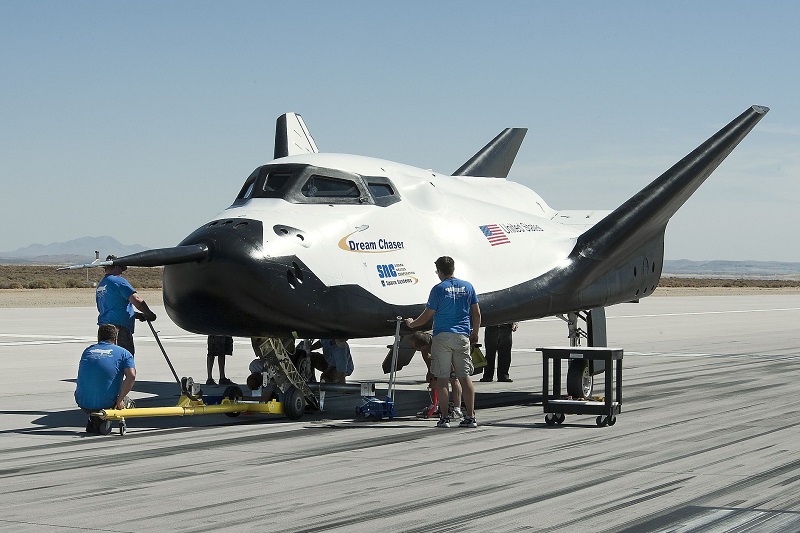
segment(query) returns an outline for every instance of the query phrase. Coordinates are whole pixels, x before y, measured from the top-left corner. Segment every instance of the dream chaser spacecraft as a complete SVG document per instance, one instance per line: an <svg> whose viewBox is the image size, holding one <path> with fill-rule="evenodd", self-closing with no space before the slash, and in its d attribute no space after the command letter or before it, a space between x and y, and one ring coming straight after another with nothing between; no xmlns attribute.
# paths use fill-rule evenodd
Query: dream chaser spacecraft
<svg viewBox="0 0 800 533"><path fill-rule="evenodd" d="M590 345L605 345L604 307L645 297L653 293L661 276L666 224L678 209L769 110L765 107L752 106L614 211L573 211L553 209L535 192L506 178L526 131L522 129L506 129L451 175L362 156L320 153L301 116L289 113L278 118L273 160L259 167L248 177L232 204L173 248L146 251L103 263L131 266L164 266L163 291L166 309L174 323L191 332L245 337L348 338L393 335L396 317L418 317L437 278L433 261L444 254L455 258L456 276L470 281L478 290L484 326L566 314L573 339L585 331ZM587 320L586 331L575 325L579 319Z"/></svg>

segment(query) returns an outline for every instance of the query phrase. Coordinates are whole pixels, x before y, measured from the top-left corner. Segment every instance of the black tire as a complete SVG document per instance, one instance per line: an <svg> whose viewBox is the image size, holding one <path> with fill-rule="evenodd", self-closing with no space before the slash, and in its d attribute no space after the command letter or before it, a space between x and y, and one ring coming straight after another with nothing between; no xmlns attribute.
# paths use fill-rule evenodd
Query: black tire
<svg viewBox="0 0 800 533"><path fill-rule="evenodd" d="M604 421L602 416L597 416L596 421L596 425L599 427L603 427L604 425Z"/></svg>
<svg viewBox="0 0 800 533"><path fill-rule="evenodd" d="M566 418L564 413L560 413L556 418L556 423L560 425L565 421L565 417Z"/></svg>
<svg viewBox="0 0 800 533"><path fill-rule="evenodd" d="M545 415L545 423L550 426L554 425L556 423L555 416L556 415L552 415L548 414L549 415Z"/></svg>
<svg viewBox="0 0 800 533"><path fill-rule="evenodd" d="M98 433L102 435L109 435L112 430L112 424L111 420L99 420L97 424Z"/></svg>
<svg viewBox="0 0 800 533"><path fill-rule="evenodd" d="M127 429L126 422L123 420L121 420L119 426L119 432L120 436L125 436Z"/></svg>
<svg viewBox="0 0 800 533"><path fill-rule="evenodd" d="M223 397L230 400L239 400L243 398L243 393L240 387L235 385L231 385L226 388L223 393ZM238 412L226 412L225 415L232 418L237 417L242 413Z"/></svg>
<svg viewBox="0 0 800 533"><path fill-rule="evenodd" d="M612 426L615 425L616 421L616 417L612 415L608 417L607 422L608 426Z"/></svg>
<svg viewBox="0 0 800 533"><path fill-rule="evenodd" d="M580 359L574 359L569 361L567 376L567 394L574 399L581 398L590 398L592 393L593 385L593 377L590 371L589 361Z"/></svg>
<svg viewBox="0 0 800 533"><path fill-rule="evenodd" d="M292 420L299 420L305 412L306 402L303 393L292 385L283 395L283 401L284 413L286 417Z"/></svg>

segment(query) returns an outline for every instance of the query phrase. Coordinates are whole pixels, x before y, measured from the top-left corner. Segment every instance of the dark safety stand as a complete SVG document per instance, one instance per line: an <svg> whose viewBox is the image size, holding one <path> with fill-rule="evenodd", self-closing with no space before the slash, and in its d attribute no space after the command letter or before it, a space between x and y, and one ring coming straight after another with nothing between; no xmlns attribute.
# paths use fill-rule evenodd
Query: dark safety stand
<svg viewBox="0 0 800 533"><path fill-rule="evenodd" d="M622 368L623 350L618 348L573 346L575 347L551 347L537 348L543 355L543 408L545 415L545 422L549 425L564 423L565 414L597 414L596 423L599 427L612 426L616 423L616 414L621 413L622 397ZM564 359L569 360L574 359L601 360L605 362L605 393L602 401L590 399L562 398L561 391L561 363ZM549 394L549 360L553 360L553 395ZM612 397L614 381L616 384L616 396ZM616 365L612 365L612 361L616 361ZM615 371L612 377L612 367Z"/></svg>

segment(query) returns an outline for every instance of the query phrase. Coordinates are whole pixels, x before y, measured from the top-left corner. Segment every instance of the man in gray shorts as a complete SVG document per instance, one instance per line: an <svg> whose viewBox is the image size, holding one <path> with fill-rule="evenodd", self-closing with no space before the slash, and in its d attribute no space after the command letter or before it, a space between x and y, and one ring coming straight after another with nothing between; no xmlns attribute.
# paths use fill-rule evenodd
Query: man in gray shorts
<svg viewBox="0 0 800 533"><path fill-rule="evenodd" d="M450 419L446 414L448 410L449 397L447 389L451 368L455 370L455 374L461 384L466 411L465 417L458 426L472 428L477 427L474 410L474 386L470 378L473 368L470 353L470 343L477 343L481 317L477 295L471 283L454 277L454 260L450 257L444 256L437 259L435 263L440 282L431 289L426 307L417 319L407 318L406 325L412 329L427 324L433 317L433 338L431 352L431 371L437 379L437 388L440 410L440 419L436 427L450 428Z"/></svg>

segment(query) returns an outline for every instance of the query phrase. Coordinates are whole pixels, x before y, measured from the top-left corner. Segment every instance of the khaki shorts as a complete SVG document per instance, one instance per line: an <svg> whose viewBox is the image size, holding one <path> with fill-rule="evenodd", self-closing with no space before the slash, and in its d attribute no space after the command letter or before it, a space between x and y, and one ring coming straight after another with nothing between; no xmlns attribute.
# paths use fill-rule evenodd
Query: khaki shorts
<svg viewBox="0 0 800 533"><path fill-rule="evenodd" d="M454 369L456 377L466 377L472 374L473 368L470 352L469 336L448 332L440 332L433 337L431 352L431 373L438 378L449 378Z"/></svg>

